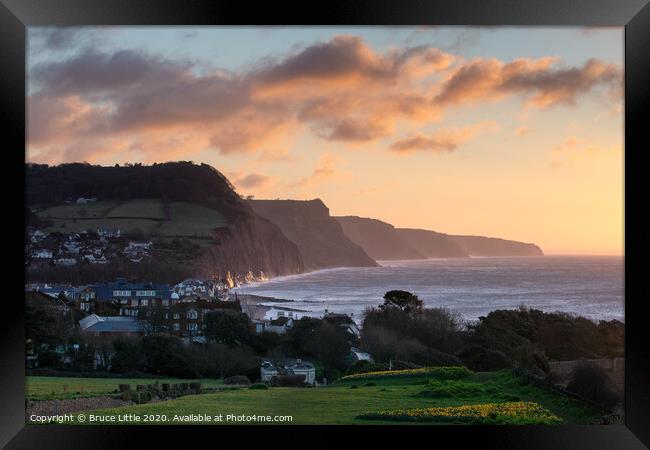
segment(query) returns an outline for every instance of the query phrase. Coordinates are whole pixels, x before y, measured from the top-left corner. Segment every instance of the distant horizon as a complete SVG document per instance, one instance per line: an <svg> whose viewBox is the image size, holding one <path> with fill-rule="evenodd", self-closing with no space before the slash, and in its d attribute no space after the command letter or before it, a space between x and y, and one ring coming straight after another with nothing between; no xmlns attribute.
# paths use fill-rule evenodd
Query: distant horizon
<svg viewBox="0 0 650 450"><path fill-rule="evenodd" d="M224 173L242 196L296 199L321 198L333 215L370 217L398 226L457 234L487 236L536 244L547 254L624 255L623 128L623 28L533 27L27 27L27 162L53 164L80 161L109 166L137 161L148 164L182 160L205 163Z"/></svg>
<svg viewBox="0 0 650 450"><path fill-rule="evenodd" d="M604 252L585 251L584 253L574 250L553 250L548 252L540 245L535 242L529 241L512 239L506 236L483 234L479 232L465 233L458 233L436 229L414 227L412 226L397 226L379 217L368 217L355 214L348 214L344 216L354 216L358 217L378 220L400 228L422 229L452 235L480 236L521 242L538 245L546 256L618 256L623 257L625 253L620 253L604 251ZM247 194L254 196L254 200L264 200L268 201L279 200L304 201L308 201L321 200L329 209L329 205L319 197L308 199L280 198L259 198L253 194ZM118 165L123 166L130 164L152 165L157 163L155 162L150 163L136 162L126 162ZM84 161L70 161L72 162L60 163L61 164L92 164ZM26 164L34 164L53 165L44 162L30 161L26 161ZM204 162L190 161L195 164L206 164L221 172L218 168ZM332 213L330 209L330 215L336 217L340 217L345 215ZM180 161L165 161L169 163L182 162ZM237 192L244 200L246 196ZM495 256L485 258L495 258ZM107 165L103 167L111 167Z"/></svg>

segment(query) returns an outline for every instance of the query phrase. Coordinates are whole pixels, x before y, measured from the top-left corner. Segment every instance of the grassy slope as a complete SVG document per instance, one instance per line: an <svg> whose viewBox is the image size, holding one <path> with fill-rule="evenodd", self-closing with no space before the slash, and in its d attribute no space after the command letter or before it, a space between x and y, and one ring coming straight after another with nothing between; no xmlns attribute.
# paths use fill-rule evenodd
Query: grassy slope
<svg viewBox="0 0 650 450"><path fill-rule="evenodd" d="M86 229L109 228L118 228L127 233L136 229L161 237L172 236L186 236L211 237L213 229L227 225L224 218L219 212L199 205L182 202L171 202L167 214L160 199L136 199L121 202L111 201L102 201L86 204L69 204L52 207L38 212L38 217L49 218L54 222L53 226L45 229L46 232L78 232Z"/></svg>
<svg viewBox="0 0 650 450"><path fill-rule="evenodd" d="M201 381L203 387L215 387L223 384L221 380L213 380L209 379L199 380L185 380L170 378L141 379L127 378L92 378L58 377L28 376L26 379L26 397L30 400L46 400L98 396L118 392L118 384L130 384L134 390L137 384L162 383L188 383L194 381Z"/></svg>
<svg viewBox="0 0 650 450"><path fill-rule="evenodd" d="M95 411L94 414L121 414L129 412L143 414L166 414L169 418L176 414L183 415L200 413L213 415L224 414L293 415L293 424L396 424L394 422L356 420L356 415L367 412L390 409L402 409L435 406L447 406L496 402L504 400L490 395L467 399L436 399L415 397L422 389L426 378L409 378L405 379L375 380L376 386L364 386L365 382L344 382L321 388L271 388L267 390L255 390L243 389L196 396L189 396L161 403L139 405L130 407ZM528 385L521 384L506 372L472 374L466 381L491 382L499 386L504 394L516 395L522 400L534 401L545 407L568 423L588 423L594 415L569 399L556 396ZM350 388L354 384L358 385L357 389Z"/></svg>

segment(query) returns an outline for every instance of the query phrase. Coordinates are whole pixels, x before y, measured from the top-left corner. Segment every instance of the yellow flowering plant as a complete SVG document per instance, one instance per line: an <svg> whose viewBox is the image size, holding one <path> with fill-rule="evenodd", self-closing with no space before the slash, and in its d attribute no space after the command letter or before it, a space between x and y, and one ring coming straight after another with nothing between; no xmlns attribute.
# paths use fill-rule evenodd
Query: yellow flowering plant
<svg viewBox="0 0 650 450"><path fill-rule="evenodd" d="M441 379L458 379L463 378L473 373L465 367L453 366L440 366L438 367L426 367L415 369L370 372L347 375L339 379L339 381L358 380L365 380L381 378L402 377L413 377L430 376Z"/></svg>
<svg viewBox="0 0 650 450"><path fill-rule="evenodd" d="M478 424L519 424L523 425L536 424L553 424L562 423L561 419L542 406L534 402L508 402L506 403L494 403L445 407L435 407L399 410L392 410L366 413L357 417L362 419L379 420L427 422L444 422Z"/></svg>

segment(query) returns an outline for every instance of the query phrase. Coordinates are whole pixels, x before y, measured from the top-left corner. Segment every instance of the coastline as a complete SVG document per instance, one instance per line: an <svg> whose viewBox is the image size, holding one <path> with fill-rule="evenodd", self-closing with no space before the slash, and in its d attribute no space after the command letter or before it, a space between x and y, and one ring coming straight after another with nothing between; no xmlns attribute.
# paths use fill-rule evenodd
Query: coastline
<svg viewBox="0 0 650 450"><path fill-rule="evenodd" d="M294 300L282 299L251 294L241 294L237 293L236 296L243 310L250 318L252 320L260 321L265 319L268 312L274 310L293 312L309 313L310 311L278 305L269 306L263 303L276 303L281 304L294 302Z"/></svg>

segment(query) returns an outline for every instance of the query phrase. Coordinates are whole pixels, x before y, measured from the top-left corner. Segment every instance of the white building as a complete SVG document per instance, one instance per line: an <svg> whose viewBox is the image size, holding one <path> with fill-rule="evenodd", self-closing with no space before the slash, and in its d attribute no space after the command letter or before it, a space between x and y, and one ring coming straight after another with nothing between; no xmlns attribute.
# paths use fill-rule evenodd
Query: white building
<svg viewBox="0 0 650 450"><path fill-rule="evenodd" d="M286 364L277 366L269 361L264 361L260 367L261 380L265 382L272 382L273 377L283 375L304 375L304 384L313 385L316 383L315 376L315 368L313 364L309 362L297 359L287 362Z"/></svg>
<svg viewBox="0 0 650 450"><path fill-rule="evenodd" d="M285 366L285 369L295 375L305 375L305 383L311 385L315 385L315 368L313 364L309 362L303 361L300 359L298 359L293 363Z"/></svg>

